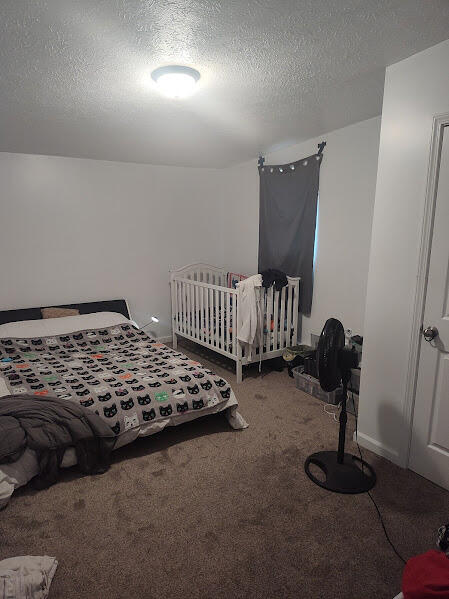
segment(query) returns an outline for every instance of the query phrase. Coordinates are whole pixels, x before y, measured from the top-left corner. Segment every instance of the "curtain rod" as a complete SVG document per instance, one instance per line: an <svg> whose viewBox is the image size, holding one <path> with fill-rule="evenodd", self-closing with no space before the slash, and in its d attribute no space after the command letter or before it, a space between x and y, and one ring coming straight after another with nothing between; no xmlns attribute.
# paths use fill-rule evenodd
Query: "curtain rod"
<svg viewBox="0 0 449 599"><path fill-rule="evenodd" d="M322 155L324 148L327 144L327 142L325 141L323 141L318 144L318 151L317 153L319 156ZM259 167L263 167L265 162L265 157L261 154L258 159L258 165Z"/></svg>

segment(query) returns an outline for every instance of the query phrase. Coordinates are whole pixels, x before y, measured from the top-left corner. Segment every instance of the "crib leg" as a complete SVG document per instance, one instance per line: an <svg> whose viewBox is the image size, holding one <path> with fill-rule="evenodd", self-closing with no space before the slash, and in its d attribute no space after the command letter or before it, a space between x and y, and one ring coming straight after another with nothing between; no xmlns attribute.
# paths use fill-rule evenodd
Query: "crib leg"
<svg viewBox="0 0 449 599"><path fill-rule="evenodd" d="M177 349L177 336L175 332L173 331L172 335L173 341L172 343L173 349Z"/></svg>
<svg viewBox="0 0 449 599"><path fill-rule="evenodd" d="M237 360L236 363L236 374L237 382L238 384L242 382L242 362L239 360Z"/></svg>

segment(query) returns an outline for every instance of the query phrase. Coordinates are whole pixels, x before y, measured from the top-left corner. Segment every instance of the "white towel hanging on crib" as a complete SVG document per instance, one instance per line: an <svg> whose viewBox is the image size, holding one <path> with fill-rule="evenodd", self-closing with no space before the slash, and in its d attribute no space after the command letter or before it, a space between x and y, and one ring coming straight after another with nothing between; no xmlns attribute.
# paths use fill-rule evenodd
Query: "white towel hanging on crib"
<svg viewBox="0 0 449 599"><path fill-rule="evenodd" d="M262 286L262 276L258 274L250 277L242 281L237 284L240 293L238 333L238 340L242 343L248 345L251 349L261 332L261 328L262 314L260 304L260 290Z"/></svg>

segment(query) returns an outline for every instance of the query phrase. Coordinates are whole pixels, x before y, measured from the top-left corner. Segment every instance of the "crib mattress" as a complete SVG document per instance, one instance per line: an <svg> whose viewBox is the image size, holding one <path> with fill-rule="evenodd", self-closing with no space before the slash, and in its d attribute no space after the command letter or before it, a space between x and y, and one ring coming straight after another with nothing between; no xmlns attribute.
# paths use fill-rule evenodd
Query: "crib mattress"
<svg viewBox="0 0 449 599"><path fill-rule="evenodd" d="M227 338L228 324L229 322L229 341L225 348L232 353L233 327L233 311L232 306L228 309L224 308L215 308L210 312L208 320L205 310L202 314L200 310L191 312L189 322L193 331L198 322L199 331L203 336L212 337L217 335L221 338ZM272 343L274 339L274 320L270 321L270 330L268 330L266 314L264 317L264 349ZM287 335L288 328L287 317L284 320L284 331ZM179 322L182 322L183 313L179 312L178 317ZM292 323L289 330L293 331L295 329Z"/></svg>

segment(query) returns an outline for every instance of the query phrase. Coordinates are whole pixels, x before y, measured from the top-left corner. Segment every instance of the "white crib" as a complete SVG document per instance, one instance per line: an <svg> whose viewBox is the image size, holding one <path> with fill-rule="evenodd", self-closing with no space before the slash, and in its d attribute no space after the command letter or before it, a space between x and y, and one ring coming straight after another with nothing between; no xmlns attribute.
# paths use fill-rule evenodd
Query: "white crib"
<svg viewBox="0 0 449 599"><path fill-rule="evenodd" d="M264 311L264 328L262 348L259 343L248 352L238 340L238 332L239 290L228 287L228 272L220 268L204 264L192 264L170 272L172 315L173 347L177 348L177 336L182 336L236 361L236 374L238 384L242 379L242 365L273 358L281 355L284 349L297 343L298 325L299 278L288 277L288 285L277 291L272 287L268 290L262 289L261 305Z"/></svg>

